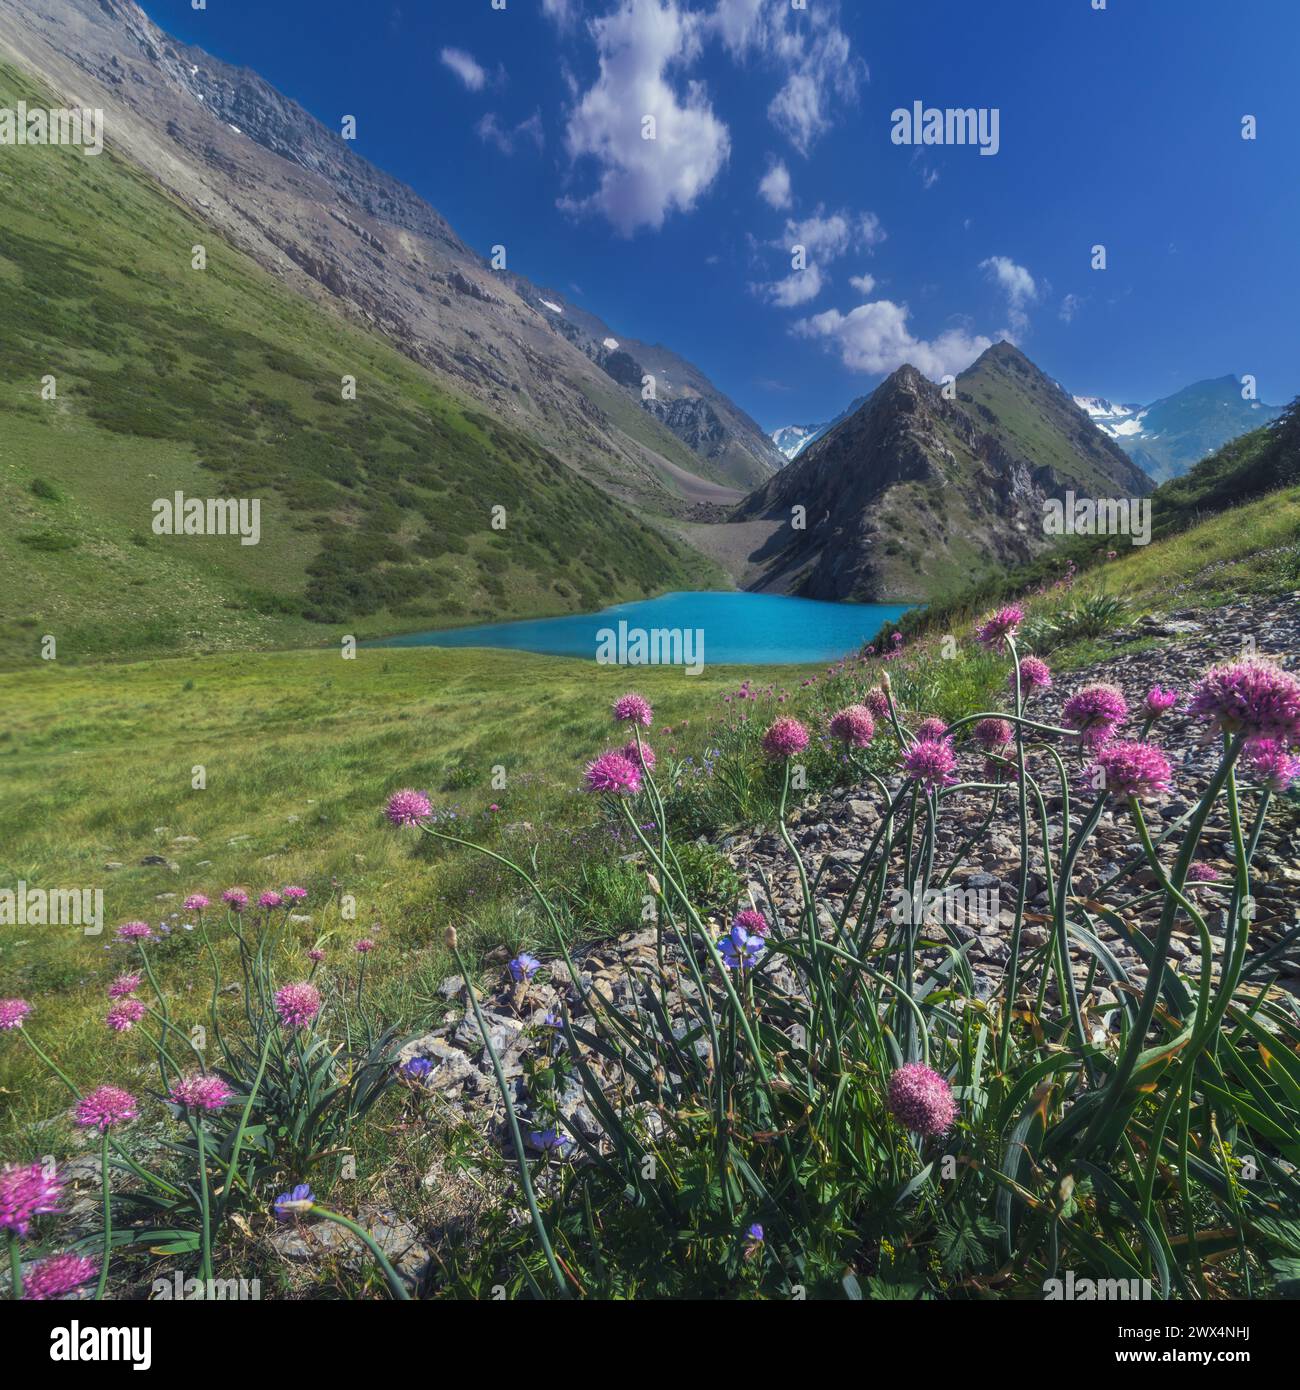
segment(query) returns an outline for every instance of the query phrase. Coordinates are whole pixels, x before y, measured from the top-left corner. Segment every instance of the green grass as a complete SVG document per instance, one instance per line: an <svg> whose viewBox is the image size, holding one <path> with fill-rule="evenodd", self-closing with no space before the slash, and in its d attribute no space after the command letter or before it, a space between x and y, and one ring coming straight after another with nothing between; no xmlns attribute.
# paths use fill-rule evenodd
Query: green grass
<svg viewBox="0 0 1300 1390"><path fill-rule="evenodd" d="M349 631L362 636L519 616L579 611L675 588L708 587L719 579L714 566L615 502L523 435L457 400L393 348L289 291L110 152L90 160L72 148L30 148L0 173L0 499L9 521L0 542L6 584L0 615L0 664L11 668L32 661L45 634L55 635L64 660L315 644ZM152 502L180 490L192 497L260 498L263 538L253 547L232 538L154 535ZM0 104L39 96L15 71L0 65ZM192 269L192 247L206 246L207 269ZM356 377L357 400L342 399L342 377ZM492 530L492 508L505 508L505 529ZM41 395L47 377L55 381L55 399Z"/></svg>
<svg viewBox="0 0 1300 1390"><path fill-rule="evenodd" d="M617 878L618 845L607 835L597 804L578 790L583 759L617 742L608 706L631 685L656 704L656 729L647 733L660 753L699 751L722 694L739 684L735 671L713 667L697 678L664 667L636 671L518 653L425 649L363 649L352 662L332 653L222 655L70 669L57 662L0 677L0 781L0 886L103 887L110 932L91 938L72 928L0 926L0 994L28 994L38 1002L40 1034L58 1039L75 1077L91 1078L103 1064L103 988L122 954L103 950L114 924L177 910L188 892L304 884L313 925L300 928L301 947L329 932L332 961L346 970L352 941L380 922L382 947L372 963L371 979L394 990L394 1005L450 972L440 941L445 921L455 920L471 953L539 941L516 884L471 854L439 850L383 825L379 813L387 794L401 786L422 787L490 845L540 843L540 866L551 879L568 885L578 926L606 933L627 925L596 910L628 886ZM40 1085L24 1051L0 1048L0 1079L17 1121L63 1103ZM170 983L182 989L194 962L162 952ZM354 921L325 904L342 893L356 898ZM607 876L582 895L580 871ZM781 681L796 687L804 668L781 668ZM179 868L140 865L146 855L161 855ZM206 789L193 789L194 767L205 768ZM659 730L685 720L691 728L668 737ZM505 770L504 788L491 782L497 767Z"/></svg>

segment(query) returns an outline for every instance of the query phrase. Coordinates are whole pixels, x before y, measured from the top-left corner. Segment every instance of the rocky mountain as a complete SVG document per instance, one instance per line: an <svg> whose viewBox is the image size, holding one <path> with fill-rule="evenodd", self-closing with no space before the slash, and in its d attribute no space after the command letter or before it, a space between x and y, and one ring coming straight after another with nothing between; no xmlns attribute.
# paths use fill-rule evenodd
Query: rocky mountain
<svg viewBox="0 0 1300 1390"><path fill-rule="evenodd" d="M1095 427L1073 400L1009 343L997 343L957 379L955 399L947 400L940 389L909 365L898 369L852 413L745 500L732 516L736 524L764 520L773 525L754 561L761 571L750 587L826 599L870 601L921 601L976 575L1028 558L1051 543L1043 528L1043 500L1072 491L1086 497L1138 498L1150 492L1152 483L1112 440Z"/></svg>
<svg viewBox="0 0 1300 1390"><path fill-rule="evenodd" d="M0 0L0 54L79 104L104 107L110 149L139 165L192 212L295 289L387 337L409 356L538 441L614 495L667 512L735 497L728 489L751 487L780 466L781 458L762 431L696 368L669 351L627 340L620 345L633 361L606 369L604 339L618 340L608 327L512 273L495 270L420 196L355 153L350 143L259 77L169 37L131 0ZM655 398L642 402L641 377L656 376Z"/></svg>
<svg viewBox="0 0 1300 1390"><path fill-rule="evenodd" d="M1267 424L1279 416L1282 408L1243 398L1238 378L1231 375L1198 382L1149 405L1116 405L1102 398L1075 396L1074 401L1158 483L1176 477L1231 440Z"/></svg>

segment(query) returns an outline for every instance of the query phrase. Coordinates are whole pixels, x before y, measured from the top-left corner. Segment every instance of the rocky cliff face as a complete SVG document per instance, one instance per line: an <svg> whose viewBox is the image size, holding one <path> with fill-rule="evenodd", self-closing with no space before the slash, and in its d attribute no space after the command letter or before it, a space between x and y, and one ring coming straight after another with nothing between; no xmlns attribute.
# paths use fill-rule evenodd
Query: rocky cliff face
<svg viewBox="0 0 1300 1390"><path fill-rule="evenodd" d="M1043 530L1043 502L1072 490L1079 496L1144 497L1151 482L1094 426L1072 401L1014 347L999 343L957 379L954 400L909 365L898 369L853 413L743 502L732 519L780 522L762 550L762 576L751 586L834 600L901 601L926 599L961 580L1029 557L1051 542Z"/></svg>
<svg viewBox="0 0 1300 1390"><path fill-rule="evenodd" d="M105 108L109 148L140 166L205 221L300 291L388 336L406 353L509 421L530 431L556 454L616 495L669 512L717 492L719 483L749 487L768 476L781 462L764 433L693 367L657 390L663 409L641 409L641 385L613 381L597 362L595 346L611 332L592 316L579 316L513 273L494 272L416 192L360 158L345 140L258 76L170 38L131 0L0 0L0 54L35 74L68 99ZM699 407L680 408L681 401L704 401L719 422L707 431L698 428ZM691 437L711 452L696 454Z"/></svg>

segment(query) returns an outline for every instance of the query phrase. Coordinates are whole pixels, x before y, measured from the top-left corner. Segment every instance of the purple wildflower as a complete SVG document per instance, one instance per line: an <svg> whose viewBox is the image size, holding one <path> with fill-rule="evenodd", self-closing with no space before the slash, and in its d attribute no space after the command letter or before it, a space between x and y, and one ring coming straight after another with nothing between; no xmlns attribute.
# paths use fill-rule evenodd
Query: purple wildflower
<svg viewBox="0 0 1300 1390"><path fill-rule="evenodd" d="M770 927L764 915L755 909L750 908L739 911L735 916L732 923L733 928L740 927L748 934L763 937L769 933Z"/></svg>
<svg viewBox="0 0 1300 1390"><path fill-rule="evenodd" d="M1248 738L1271 738L1290 745L1300 742L1300 680L1271 662L1257 658L1211 668L1194 689L1189 711L1223 733L1245 733Z"/></svg>
<svg viewBox="0 0 1300 1390"><path fill-rule="evenodd" d="M616 722L625 723L630 722L649 727L653 724L653 710L649 702L639 694L628 693L618 699L613 706L613 717Z"/></svg>
<svg viewBox="0 0 1300 1390"><path fill-rule="evenodd" d="M948 1080L922 1063L908 1063L895 1071L890 1078L888 1094L889 1110L909 1129L924 1136L940 1136L949 1130L958 1112Z"/></svg>
<svg viewBox="0 0 1300 1390"><path fill-rule="evenodd" d="M1065 702L1062 715L1063 724L1079 733L1084 742L1095 745L1108 739L1114 728L1123 723L1128 715L1128 707L1122 691L1114 685L1096 682L1083 688Z"/></svg>
<svg viewBox="0 0 1300 1390"><path fill-rule="evenodd" d="M1171 773L1170 763L1162 751L1153 745L1137 741L1116 741L1104 745L1096 753L1091 773L1100 771L1104 779L1101 784L1114 796L1144 798L1167 791Z"/></svg>
<svg viewBox="0 0 1300 1390"><path fill-rule="evenodd" d="M761 959L766 949L761 935L749 933L744 927L736 925L731 929L718 945L725 967L736 971L751 968Z"/></svg>
<svg viewBox="0 0 1300 1390"><path fill-rule="evenodd" d="M908 777L931 789L951 785L956 779L952 776L957 764L956 756L950 744L945 741L926 740L917 743L903 755L903 764Z"/></svg>
<svg viewBox="0 0 1300 1390"><path fill-rule="evenodd" d="M621 753L605 752L588 764L585 775L587 789L596 792L619 794L637 794L641 788L641 769Z"/></svg>
<svg viewBox="0 0 1300 1390"><path fill-rule="evenodd" d="M1051 689L1052 677L1050 669L1045 662L1035 656L1026 656L1019 662L1020 686L1022 696L1026 697L1035 691ZM1016 686L1016 674L1013 670L1008 681L1009 689L1014 696Z"/></svg>
<svg viewBox="0 0 1300 1390"><path fill-rule="evenodd" d="M786 717L777 720L766 730L762 737L762 747L768 756L776 760L788 759L803 751L808 746L810 736L805 726L795 719Z"/></svg>
<svg viewBox="0 0 1300 1390"><path fill-rule="evenodd" d="M94 1259L69 1253L61 1253L38 1261L23 1275L23 1301L47 1301L61 1298L95 1278L99 1267Z"/></svg>
<svg viewBox="0 0 1300 1390"><path fill-rule="evenodd" d="M106 1026L115 1032L126 1032L143 1019L147 1011L146 1006L143 1002L132 998L122 998L111 1006L105 1018Z"/></svg>
<svg viewBox="0 0 1300 1390"><path fill-rule="evenodd" d="M308 1184L297 1184L289 1191L277 1196L273 1204L273 1212L276 1220L286 1222L306 1213L316 1200Z"/></svg>
<svg viewBox="0 0 1300 1390"><path fill-rule="evenodd" d="M223 1107L236 1093L216 1075L192 1073L173 1085L170 1097L172 1103L190 1110L215 1111Z"/></svg>
<svg viewBox="0 0 1300 1390"><path fill-rule="evenodd" d="M32 1221L39 1215L55 1213L59 1210L57 1203L63 1188L56 1174L47 1176L41 1164L35 1163L28 1166L6 1165L0 1172L0 1228L11 1232L24 1239L28 1235Z"/></svg>
<svg viewBox="0 0 1300 1390"><path fill-rule="evenodd" d="M530 954L522 952L508 963L508 969L513 980L517 982L529 982L541 967L541 962Z"/></svg>
<svg viewBox="0 0 1300 1390"><path fill-rule="evenodd" d="M32 1012L33 1006L27 1001L19 998L0 999L0 1031L10 1031L20 1028L23 1024L23 1020Z"/></svg>
<svg viewBox="0 0 1300 1390"><path fill-rule="evenodd" d="M430 819L433 813L429 798L422 792L409 788L396 791L387 800L384 814L394 826L417 826Z"/></svg>
<svg viewBox="0 0 1300 1390"><path fill-rule="evenodd" d="M1014 636L1019 626L1024 620L1025 613L1018 605L1008 605L987 616L975 631L975 635L980 644L993 651L1000 651L1005 647L1007 639Z"/></svg>
<svg viewBox="0 0 1300 1390"><path fill-rule="evenodd" d="M851 748L866 748L872 740L875 730L874 720L871 711L862 704L852 704L835 714L830 723L830 732L833 737L841 741Z"/></svg>
<svg viewBox="0 0 1300 1390"><path fill-rule="evenodd" d="M1012 725L1007 720L995 718L978 721L973 731L975 739L985 751L991 753L1010 745L1014 739L1014 731Z"/></svg>
<svg viewBox="0 0 1300 1390"><path fill-rule="evenodd" d="M80 1127L97 1129L102 1133L130 1122L138 1116L138 1105L134 1095L120 1088L108 1084L86 1093L79 1101L74 1112L75 1123Z"/></svg>
<svg viewBox="0 0 1300 1390"><path fill-rule="evenodd" d="M274 1003L282 1027L292 1031L299 1029L311 1023L321 1010L321 997L316 987L308 982L286 984L275 992Z"/></svg>

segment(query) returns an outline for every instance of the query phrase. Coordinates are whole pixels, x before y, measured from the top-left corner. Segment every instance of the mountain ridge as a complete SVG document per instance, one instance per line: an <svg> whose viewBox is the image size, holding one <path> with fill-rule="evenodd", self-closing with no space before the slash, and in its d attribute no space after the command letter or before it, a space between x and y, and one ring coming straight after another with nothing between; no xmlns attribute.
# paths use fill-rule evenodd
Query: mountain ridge
<svg viewBox="0 0 1300 1390"><path fill-rule="evenodd" d="M780 458L761 430L694 367L692 398L706 399L716 417L706 456L687 444L700 410L643 409L640 394L615 381L549 322L534 287L519 275L493 270L422 196L372 164L302 107L251 69L236 67L169 36L132 0L53 0L38 12L21 0L0 0L0 51L62 93L107 109L110 140L204 221L298 290L390 338L400 350L509 422L523 425L545 446L615 496L667 514L751 485L779 467ZM665 407L678 398L671 390L660 398Z"/></svg>
<svg viewBox="0 0 1300 1390"><path fill-rule="evenodd" d="M957 378L952 399L909 364L897 369L860 406L734 509L735 522L777 522L756 559L761 572L749 587L787 591L814 598L866 601L916 601L959 576L1017 562L1047 545L1042 529L1042 502L1072 489L1082 496L1145 496L1151 481L1076 407L1071 399L1010 343L995 344ZM805 529L791 525L791 508L804 507Z"/></svg>
<svg viewBox="0 0 1300 1390"><path fill-rule="evenodd" d="M1116 405L1104 398L1075 396L1074 401L1158 483L1186 474L1190 468L1232 440L1270 423L1282 414L1282 408L1242 398L1239 378L1230 374L1195 382L1148 405Z"/></svg>

